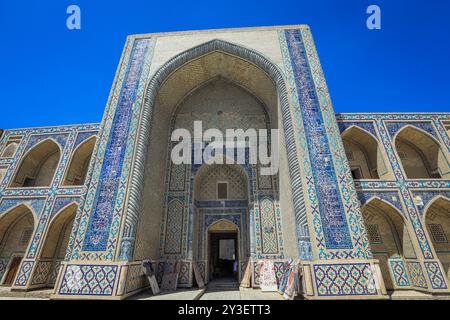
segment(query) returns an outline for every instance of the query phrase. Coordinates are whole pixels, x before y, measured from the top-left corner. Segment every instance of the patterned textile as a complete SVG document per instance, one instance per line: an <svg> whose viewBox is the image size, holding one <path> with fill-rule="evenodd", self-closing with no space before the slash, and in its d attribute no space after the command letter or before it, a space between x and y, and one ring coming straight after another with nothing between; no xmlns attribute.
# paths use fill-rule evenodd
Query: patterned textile
<svg viewBox="0 0 450 320"><path fill-rule="evenodd" d="M145 270L145 274L149 277L150 277L155 275L154 269L150 260L146 260L143 262L143 266Z"/></svg>
<svg viewBox="0 0 450 320"><path fill-rule="evenodd" d="M287 259L289 260L285 262L284 268L285 272L283 273L281 278L280 280L278 292L281 294L284 294L287 284L289 276L290 273L292 272L293 264L294 261L291 259Z"/></svg>
<svg viewBox="0 0 450 320"><path fill-rule="evenodd" d="M300 288L299 287L299 261L297 258L291 265L290 271L288 275L287 276L287 282L284 291L284 298L288 300L293 300L298 293Z"/></svg>
<svg viewBox="0 0 450 320"><path fill-rule="evenodd" d="M152 292L155 296L156 295L160 293L160 291L155 275L151 276L151 277L149 276L148 278Z"/></svg>
<svg viewBox="0 0 450 320"><path fill-rule="evenodd" d="M176 273L180 273L181 269L181 261L177 261L175 264L174 268L174 272Z"/></svg>
<svg viewBox="0 0 450 320"><path fill-rule="evenodd" d="M152 292L155 295L159 293L160 291L156 278L154 269L150 260L146 260L143 262L143 266L145 270L145 273L148 278Z"/></svg>
<svg viewBox="0 0 450 320"><path fill-rule="evenodd" d="M193 265L193 269L195 277L195 279L199 288L204 288L205 286L205 284L203 278L201 274L198 266L196 262L194 260Z"/></svg>
<svg viewBox="0 0 450 320"><path fill-rule="evenodd" d="M253 263L251 259L249 259L246 264L245 269L244 275L243 275L240 286L246 288L252 287L251 286L251 276L252 270L251 272L251 267Z"/></svg>
<svg viewBox="0 0 450 320"><path fill-rule="evenodd" d="M260 286L262 291L277 291L277 281L275 271L274 264L272 260L265 260L261 262L258 263L262 263L262 265L260 271Z"/></svg>
<svg viewBox="0 0 450 320"><path fill-rule="evenodd" d="M178 273L167 273L169 274L164 274L162 281L161 288L162 291L176 291L178 280Z"/></svg>

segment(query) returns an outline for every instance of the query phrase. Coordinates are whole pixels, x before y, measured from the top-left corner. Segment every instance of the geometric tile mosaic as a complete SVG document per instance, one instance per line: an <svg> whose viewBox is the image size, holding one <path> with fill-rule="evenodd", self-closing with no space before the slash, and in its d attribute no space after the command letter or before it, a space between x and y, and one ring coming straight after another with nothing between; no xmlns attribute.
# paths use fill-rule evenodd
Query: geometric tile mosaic
<svg viewBox="0 0 450 320"><path fill-rule="evenodd" d="M98 265L67 265L64 275L62 279L62 283L59 290L59 294L64 295L83 295L106 296L111 296L113 293L114 284L117 276L118 266Z"/></svg>
<svg viewBox="0 0 450 320"><path fill-rule="evenodd" d="M364 228L357 199L364 205L373 197L384 200L400 211L405 222L414 232L418 260L392 258L388 260L394 287L447 290L446 276L433 254L431 240L448 241L437 225L423 223L426 208L439 195L450 198L450 180L438 179L409 180L405 175L392 138L408 125L421 129L433 137L444 150L450 151L450 136L444 125L450 118L450 113L432 114L389 113L385 114L334 114L315 49L308 31L293 29L278 32L285 75L289 85L290 104L299 151L306 156L300 163L304 176L302 182L306 200L296 214L296 224L309 223L312 242L307 237L311 259L329 260L327 264L312 264L314 284L319 296L377 295L373 285L373 271L368 263L330 263L334 259L370 258L367 235L375 242L382 242L380 230L374 225ZM96 144L101 153L97 169L93 169L92 189L87 193L84 186L67 188L61 183L73 152L79 145L99 132L99 124L6 130L0 141L0 155L11 137L19 137L14 156L0 159L3 179L0 183L0 216L20 203L28 204L39 218L39 224L14 283L18 287L55 282L61 261L46 261L38 259L45 233L52 218L70 203L87 204L86 210L77 222L80 232L70 240L75 258L82 260L113 260L118 240L126 194L138 114L143 90L154 43L153 38L129 41L132 45L126 48L112 100L112 107L102 126L103 135ZM240 232L250 230L242 238L251 243L251 249L243 246L240 253L251 253L259 258L284 259L283 213L270 187L278 182L259 176L259 170L244 164L251 191L246 200L224 200L223 212L217 212L219 201L195 201L189 198L190 182L199 166L172 166L167 185L170 192L166 204L169 213L164 222L166 227L164 249L168 253L187 257L192 251L193 228L189 224L194 214L189 205L194 204L205 216L200 227L204 230L219 219L226 219L236 224ZM394 174L392 180L361 180L353 182L345 164L345 154L338 134L353 126L361 128L374 136L385 153ZM40 188L7 188L22 157L45 139L53 139L61 149L61 160L52 186ZM64 275L58 293L62 295L82 295L113 296L119 282L120 266L99 264L64 265ZM191 261L182 260L177 282L186 287L192 282ZM139 264L128 270L133 279L126 289L133 291L147 284L142 279ZM276 260L274 265L277 284L282 281L285 262ZM202 277L207 278L208 261L197 261ZM164 273L164 260L155 263L159 283ZM0 262L0 277L6 270L6 265L11 260L1 257ZM253 284L259 284L259 269L253 268ZM420 196L423 204L415 204L415 196ZM198 243L199 252L207 249ZM240 261L240 268L244 269L245 261Z"/></svg>
<svg viewBox="0 0 450 320"><path fill-rule="evenodd" d="M346 295L350 296L355 295L376 295L377 292L374 280L375 279L374 272L369 264L360 263L362 264L332 264L314 265L314 271L316 284L319 296L342 296Z"/></svg>

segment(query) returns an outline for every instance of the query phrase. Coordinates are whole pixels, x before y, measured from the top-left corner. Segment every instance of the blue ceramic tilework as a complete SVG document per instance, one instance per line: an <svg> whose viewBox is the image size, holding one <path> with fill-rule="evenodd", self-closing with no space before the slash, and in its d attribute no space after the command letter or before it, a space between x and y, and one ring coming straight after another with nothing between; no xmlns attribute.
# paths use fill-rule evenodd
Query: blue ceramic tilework
<svg viewBox="0 0 450 320"><path fill-rule="evenodd" d="M62 150L65 146L68 136L68 134L55 134L47 135L49 134L44 134L42 135L32 135L30 138L24 151L26 152L27 151L32 147L36 145L40 142L50 138L56 141L61 149Z"/></svg>
<svg viewBox="0 0 450 320"><path fill-rule="evenodd" d="M242 214L206 214L205 217L204 222L204 226L205 230L211 225L217 221L222 219L231 221L232 222L240 229L241 229L241 218Z"/></svg>
<svg viewBox="0 0 450 320"><path fill-rule="evenodd" d="M369 132L376 138L377 138L377 134L375 128L373 124L373 122L346 122L338 121L338 126L341 133L351 126L354 126L359 127Z"/></svg>
<svg viewBox="0 0 450 320"><path fill-rule="evenodd" d="M424 264L433 289L438 290L445 290L448 288L445 280L445 276L442 273L438 263L436 262L425 262Z"/></svg>
<svg viewBox="0 0 450 320"><path fill-rule="evenodd" d="M414 180L406 181L404 182L408 188L427 189L450 189L450 180L439 180L435 179L433 180Z"/></svg>
<svg viewBox="0 0 450 320"><path fill-rule="evenodd" d="M113 214L113 210L120 177L122 172L122 168L128 135L135 97L144 62L149 46L147 41L136 40L132 53L131 58L120 96L117 109L115 114L105 155L93 210L83 246L83 251L102 251L106 250L109 233Z"/></svg>
<svg viewBox="0 0 450 320"><path fill-rule="evenodd" d="M97 131L88 131L84 132L79 132L75 141L74 145L74 149L80 144L91 137L96 135L97 133Z"/></svg>
<svg viewBox="0 0 450 320"><path fill-rule="evenodd" d="M428 190L430 191L413 191L413 195L416 196L420 196L422 200L423 205L416 205L418 209L421 216L423 217L425 212L423 211L427 208L428 208L431 201L436 199L440 196L446 197L450 200L450 190L446 191L441 191L435 190L437 191Z"/></svg>
<svg viewBox="0 0 450 320"><path fill-rule="evenodd" d="M39 216L45 203L45 198L3 198L0 203L0 216L5 213L12 208L22 203L27 204L29 204L34 211L37 216Z"/></svg>
<svg viewBox="0 0 450 320"><path fill-rule="evenodd" d="M422 266L420 262L407 260L406 263L408 273L412 286L417 288L426 289L428 288L428 286L425 278L423 272Z"/></svg>
<svg viewBox="0 0 450 320"><path fill-rule="evenodd" d="M67 206L72 203L78 203L79 199L79 197L57 197L55 200L50 217L50 219L58 213L59 213L61 209L65 208Z"/></svg>
<svg viewBox="0 0 450 320"><path fill-rule="evenodd" d="M286 38L292 64L301 110L303 117L305 132L308 142L308 148L311 159L314 180L319 202L319 209L323 226L326 245L328 249L349 249L353 248L340 193L339 193L337 177L334 170L333 159L325 130L326 130L321 110L312 80L300 30L295 29L285 31Z"/></svg>
<svg viewBox="0 0 450 320"><path fill-rule="evenodd" d="M391 189L398 188L398 184L397 181L393 181L373 180L354 180L355 188L360 189L374 189L372 190L381 189Z"/></svg>
<svg viewBox="0 0 450 320"><path fill-rule="evenodd" d="M360 189L367 189L371 190L384 189L399 189L401 184L406 187L412 189L429 189L439 191L438 189L450 189L450 180L443 180L433 179L431 180L413 180L401 181L401 183L398 181L369 180L354 180L355 188Z"/></svg>
<svg viewBox="0 0 450 320"><path fill-rule="evenodd" d="M15 280L14 285L17 287L25 287L27 284L34 265L34 261L23 261L20 266L20 268Z"/></svg>
<svg viewBox="0 0 450 320"><path fill-rule="evenodd" d="M360 201L362 205L366 203L372 198L374 197L379 198L387 202L392 205L399 210L399 212L403 214L404 210L401 203L401 198L398 191L370 191L366 190L364 191L357 191L358 198Z"/></svg>
<svg viewBox="0 0 450 320"><path fill-rule="evenodd" d="M222 207L227 208L237 208L244 207L244 208L248 207L248 201L244 200L226 200L222 201L195 201L195 203L196 207L201 208L218 208Z"/></svg>
<svg viewBox="0 0 450 320"><path fill-rule="evenodd" d="M377 292L374 281L375 278L374 271L369 264L362 263L358 264L328 264L314 265L314 272L316 285L319 296L347 296L370 295L377 295Z"/></svg>
<svg viewBox="0 0 450 320"><path fill-rule="evenodd" d="M431 122L386 122L386 125L391 138L392 139L399 130L404 127L408 125L419 128L430 134L437 139L437 135L435 130Z"/></svg>
<svg viewBox="0 0 450 320"><path fill-rule="evenodd" d="M390 137L385 123L377 118L376 123L381 140L393 168L396 180L397 180L400 193L402 200L405 205L405 215L412 225L421 250L425 259L433 259L433 254L430 248L430 245L423 228L418 211L415 207L410 188L408 190L408 182L405 181L405 177L401 168L400 160L394 150L395 148L391 137Z"/></svg>
<svg viewBox="0 0 450 320"><path fill-rule="evenodd" d="M400 121L430 121L438 118L442 120L450 120L450 113L336 113L336 120L355 121L379 120Z"/></svg>
<svg viewBox="0 0 450 320"><path fill-rule="evenodd" d="M405 264L403 259L389 259L389 264L393 279L392 279L395 284L395 286L400 288L405 287L409 287L410 283L408 275L406 269Z"/></svg>
<svg viewBox="0 0 450 320"><path fill-rule="evenodd" d="M61 295L73 295L84 296L88 295L97 296L112 296L114 293L114 286L116 279L118 276L118 266L114 265L113 266L105 265L67 265L63 276L61 285L58 293Z"/></svg>
<svg viewBox="0 0 450 320"><path fill-rule="evenodd" d="M442 121L440 121L439 117L435 117L433 120L434 126L436 127L439 134L441 138L444 143L444 148L447 147L448 152L450 152L450 134L443 124Z"/></svg>

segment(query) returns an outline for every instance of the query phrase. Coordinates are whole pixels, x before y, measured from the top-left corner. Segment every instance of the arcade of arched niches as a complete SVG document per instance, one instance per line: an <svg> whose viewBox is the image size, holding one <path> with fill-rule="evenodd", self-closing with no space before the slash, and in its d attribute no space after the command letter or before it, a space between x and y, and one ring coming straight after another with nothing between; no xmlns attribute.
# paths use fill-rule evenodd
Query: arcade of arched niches
<svg viewBox="0 0 450 320"><path fill-rule="evenodd" d="M61 261L65 258L77 210L89 179L89 165L96 145L98 129L98 124L85 124L53 127L5 130L0 140L0 285L15 290L27 290L53 287L55 283Z"/></svg>
<svg viewBox="0 0 450 320"><path fill-rule="evenodd" d="M404 290L417 290L432 293L447 292L450 279L450 119L448 114L387 114L338 114L337 119L348 161L355 183L371 248L374 258L379 260L383 279L388 293L400 293Z"/></svg>
<svg viewBox="0 0 450 320"><path fill-rule="evenodd" d="M450 114L336 114L343 142L361 205L368 236L374 258L379 260L384 284L389 294L405 290L417 290L430 293L448 292L450 267ZM71 239L71 231L77 222L76 213L90 175L89 166L91 155L95 153L98 124L10 130L4 131L0 144L0 284L18 290L50 288L55 284L60 262L65 258Z"/></svg>

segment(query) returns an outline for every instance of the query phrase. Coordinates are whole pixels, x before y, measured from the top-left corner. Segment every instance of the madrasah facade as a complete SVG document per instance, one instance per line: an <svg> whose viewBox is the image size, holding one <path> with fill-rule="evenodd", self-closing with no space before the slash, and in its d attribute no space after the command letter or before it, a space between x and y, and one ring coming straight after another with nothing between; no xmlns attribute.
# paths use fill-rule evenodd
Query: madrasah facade
<svg viewBox="0 0 450 320"><path fill-rule="evenodd" d="M259 261L272 260L278 281L283 275L287 259L300 259L300 296L308 299L382 299L413 292L428 296L448 294L450 280L450 113L335 113L310 30L306 25L289 26L213 30L134 35L127 38L101 123L3 130L0 141L0 284L14 291L27 291L53 288L53 299L93 298L98 299L123 299L150 287L141 265L144 260L152 260L159 283L167 265L179 261L178 288L196 286L193 268L194 263L206 283L220 277L227 267L221 264L219 253L221 240L232 240L231 252L237 266L235 276L239 281L249 263L252 288L259 290ZM279 129L278 143L279 169L274 175L261 175L261 164L175 164L170 157L174 145L170 134L177 128L192 130L193 121L202 120L203 128Z"/></svg>

